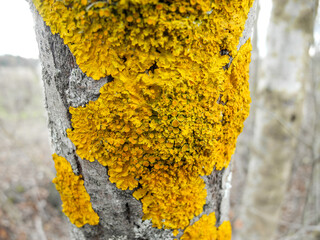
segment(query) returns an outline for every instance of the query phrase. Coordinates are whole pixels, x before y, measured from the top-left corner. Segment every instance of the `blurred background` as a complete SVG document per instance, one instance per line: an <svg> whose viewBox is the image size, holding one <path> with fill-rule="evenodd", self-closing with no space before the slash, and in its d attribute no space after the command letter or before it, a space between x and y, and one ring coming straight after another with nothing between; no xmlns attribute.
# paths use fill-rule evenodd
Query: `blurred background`
<svg viewBox="0 0 320 240"><path fill-rule="evenodd" d="M257 19L252 37L253 49L250 70L250 87L252 100L250 117L246 120L244 130L238 139L237 147L231 166L233 173L230 217L233 227L233 240L287 240L291 239L304 240L320 240L320 15L318 9L318 0L260 0L257 12ZM61 202L58 194L51 182L54 177L54 169L49 142L40 73L40 66L31 13L25 0L0 0L0 191L0 240L11 239L27 240L50 239L68 239L67 221L61 211Z"/></svg>

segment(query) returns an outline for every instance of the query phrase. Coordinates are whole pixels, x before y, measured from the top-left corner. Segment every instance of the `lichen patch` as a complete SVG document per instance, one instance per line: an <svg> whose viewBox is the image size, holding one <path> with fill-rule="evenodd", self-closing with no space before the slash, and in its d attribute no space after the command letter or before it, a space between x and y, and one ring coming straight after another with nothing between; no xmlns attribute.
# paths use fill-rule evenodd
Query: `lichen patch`
<svg viewBox="0 0 320 240"><path fill-rule="evenodd" d="M192 225L187 227L180 239L183 240L194 240L198 239L205 240L231 240L232 233L231 232L231 225L229 221L225 221L218 227L214 226L216 225L216 220L215 213L213 212L208 215L204 215L196 222Z"/></svg>
<svg viewBox="0 0 320 240"><path fill-rule="evenodd" d="M71 223L75 224L77 227L81 227L86 224L95 225L99 224L99 217L93 209L90 201L90 197L86 190L84 186L84 182L81 175L78 176L74 174L70 164L66 159L53 153L53 159L55 163L57 174L53 181L61 197L63 210L62 210L69 219Z"/></svg>
<svg viewBox="0 0 320 240"><path fill-rule="evenodd" d="M144 219L150 219L154 227L173 229L175 234L181 229L188 227L191 219L202 212L206 197L205 183L200 176L209 175L214 169L219 170L227 167L234 150L237 137L242 130L244 121L248 115L250 100L248 82L251 44L249 39L237 52L237 47L244 28L246 19L253 0L185 0L181 1L135 0L107 1L81 0L33 0L39 12L54 33L59 33L74 55L81 70L91 77L97 80L108 75L112 75L113 81L105 84L100 90L100 97L95 101L91 101L84 107L70 108L72 127L66 132L76 147L77 154L82 158L91 161L97 161L108 168L109 180L122 190L134 190L133 196L142 203Z"/></svg>

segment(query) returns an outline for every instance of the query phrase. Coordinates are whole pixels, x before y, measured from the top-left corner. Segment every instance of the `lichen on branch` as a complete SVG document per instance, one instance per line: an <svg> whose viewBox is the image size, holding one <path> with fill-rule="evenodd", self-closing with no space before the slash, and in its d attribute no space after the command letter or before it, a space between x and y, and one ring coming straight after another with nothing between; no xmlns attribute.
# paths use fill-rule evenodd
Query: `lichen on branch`
<svg viewBox="0 0 320 240"><path fill-rule="evenodd" d="M185 229L193 217L199 215L203 210L207 194L202 176L210 174L214 169L219 170L227 167L234 150L237 137L242 130L244 121L248 115L250 100L248 82L251 44L250 40L237 50L238 44L253 0L183 0L179 1L137 0L106 1L68 0L33 0L38 10L54 33L59 33L74 55L80 68L89 76L97 80L109 74L114 80L105 84L100 90L100 97L95 101L91 101L84 107L70 108L72 128L67 131L69 137L75 145L77 154L82 158L91 161L97 161L108 168L109 180L122 190L134 190L133 196L142 202L144 215L142 219L151 219L154 227L172 229L176 235L179 229Z"/></svg>
<svg viewBox="0 0 320 240"><path fill-rule="evenodd" d="M57 174L53 181L61 197L63 210L62 210L69 219L71 223L75 224L77 227L81 227L86 224L95 225L99 224L99 217L93 209L90 201L90 197L86 190L84 186L84 182L81 175L78 176L74 174L70 164L66 159L53 153L53 159L55 163Z"/></svg>
<svg viewBox="0 0 320 240"><path fill-rule="evenodd" d="M187 227L184 232L180 239L183 240L199 240L231 240L232 233L231 232L231 225L229 221L225 221L218 227L216 227L216 220L215 213L213 212L208 215L204 215L196 222L192 225Z"/></svg>
<svg viewBox="0 0 320 240"><path fill-rule="evenodd" d="M253 0L242 1L238 0L231 1L191 0L175 1L167 0L163 1L155 0L115 0L107 1L85 0L32 0L46 23L50 27L53 34L59 34L76 58L77 64L88 76L97 80L108 75L116 76L123 71L144 72L152 66L160 57L165 64L173 63L168 59L162 59L171 56L184 56L190 58L199 63L208 62L214 63L211 59L223 49L227 49L233 57L236 53L236 47L243 30L245 21Z"/></svg>
<svg viewBox="0 0 320 240"><path fill-rule="evenodd" d="M68 130L68 136L77 147L77 154L82 158L92 161L97 160L103 165L108 167L109 180L117 185L122 190L130 189L135 191L133 196L143 202L144 219L151 219L154 226L159 228L182 229L188 226L190 219L201 213L205 202L206 192L204 183L200 176L211 174L214 167L218 170L227 167L235 147L236 139L242 128L243 122L248 115L249 107L248 72L251 44L247 42L235 57L229 71L219 71L215 74L215 78L206 78L200 75L199 68L192 67L187 71L186 67L194 65L192 61L186 63L183 76L178 72L170 71L170 82L167 78L167 69L160 68L149 74L140 73L133 77L125 76L117 78L112 82L108 83L101 88L100 97L95 102L91 102L84 107L70 108L73 129ZM225 64L221 62L220 68Z"/></svg>

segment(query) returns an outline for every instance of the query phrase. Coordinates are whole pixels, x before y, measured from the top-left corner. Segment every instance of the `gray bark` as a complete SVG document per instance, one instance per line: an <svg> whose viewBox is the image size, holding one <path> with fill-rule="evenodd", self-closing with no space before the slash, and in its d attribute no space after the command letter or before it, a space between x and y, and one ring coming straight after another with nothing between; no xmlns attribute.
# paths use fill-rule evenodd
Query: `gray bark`
<svg viewBox="0 0 320 240"><path fill-rule="evenodd" d="M90 196L93 208L101 219L97 226L86 225L79 229L71 223L71 239L107 239L111 240L132 239L140 239L161 240L174 239L171 230L152 228L151 221L142 221L142 204L132 196L132 191L122 191L108 181L107 169L97 162L84 161L75 154L75 147L66 135L66 129L71 128L69 106L78 107L98 98L100 87L110 79L106 78L96 81L87 77L78 67L73 56L58 34L53 35L41 18L30 1L36 24L36 34L40 52L40 58L42 65L42 77L45 94L45 103L48 114L48 126L51 138L52 151L65 158L70 162L75 173L83 176L86 189ZM227 220L230 184L231 178L229 169L221 171L213 171L211 175L203 177L206 184L207 194L207 203L202 214L208 214L215 211L218 223ZM250 36L250 30L253 24L255 12L252 9L241 44ZM191 224L200 218L199 217L192 219Z"/></svg>
<svg viewBox="0 0 320 240"><path fill-rule="evenodd" d="M309 95L308 89L311 79L309 49L312 42L313 26L317 1L292 0L280 1L275 0L268 32L267 48L268 52L266 58L261 64L261 69L257 86L257 101L252 104L256 106L254 125L254 131L249 159L249 164L246 188L243 195L243 208L240 217L244 224L240 232L241 239L249 240L254 239L266 240L279 239L288 233L289 229L294 229L297 225L301 227L302 215L307 188L311 171L310 139L310 115L312 111L307 104Z"/></svg>

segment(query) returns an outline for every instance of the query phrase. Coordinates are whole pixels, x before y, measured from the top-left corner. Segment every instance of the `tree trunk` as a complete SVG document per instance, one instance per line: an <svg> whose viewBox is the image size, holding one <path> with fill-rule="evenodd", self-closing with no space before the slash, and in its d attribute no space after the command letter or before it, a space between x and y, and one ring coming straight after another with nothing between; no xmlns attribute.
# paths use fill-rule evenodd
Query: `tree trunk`
<svg viewBox="0 0 320 240"><path fill-rule="evenodd" d="M289 228L294 228L295 224L301 224L302 214L309 177L311 171L309 157L310 152L309 145L309 135L305 134L309 124L306 120L308 110L305 106L309 94L306 88L311 81L309 49L311 47L316 5L316 1L288 0L286 1L273 1L273 8L268 32L267 47L268 54L261 64L261 72L258 79L257 92L257 101L253 103L256 107L254 133L252 141L252 148L250 156L247 182L243 197L243 210L241 218L244 224L241 233L242 238L247 240L254 239L279 239L278 229L281 233L281 237L285 236Z"/></svg>
<svg viewBox="0 0 320 240"><path fill-rule="evenodd" d="M96 81L86 75L78 66L75 58L58 34L52 34L50 29L45 23L32 3L31 8L34 14L36 26L36 34L40 52L40 58L42 65L42 77L45 94L45 104L48 114L48 126L51 138L52 152L67 159L76 175L82 174L85 187L90 196L92 207L100 218L98 226L86 224L82 227L77 227L71 223L71 239L78 239L151 239L163 240L176 238L170 229L160 229L153 227L150 220L142 220L143 212L142 203L132 196L133 190L121 190L108 180L108 169L97 161L90 162L82 159L76 154L76 148L67 135L67 129L72 129L71 120L72 116L69 111L69 107L77 108L99 99L101 86L113 81L112 77L105 77ZM228 218L229 202L229 192L231 177L229 169L220 170L213 170L211 174L202 176L207 193L206 201L202 213L190 221L190 226L202 216L215 212L218 226ZM254 20L255 12L253 7L250 12L242 37L238 46L238 50L249 38ZM181 237L184 232L180 232L177 237ZM229 67L232 60L230 58Z"/></svg>
<svg viewBox="0 0 320 240"><path fill-rule="evenodd" d="M320 67L320 40L317 36L310 52L312 59L312 63L311 67L312 71L312 81L308 85L308 100L305 105L310 106L308 107L309 113L307 119L311 127L307 128L310 130L309 137L310 155L307 164L311 165L311 170L310 179L308 179L308 187L305 189L307 197L304 202L303 225L300 229L292 229L299 233L297 234L309 237L305 239L320 239L320 232L317 228L320 223L320 153L320 121L319 123L320 115ZM315 27L314 35L320 32L320 17L319 4L318 9Z"/></svg>

